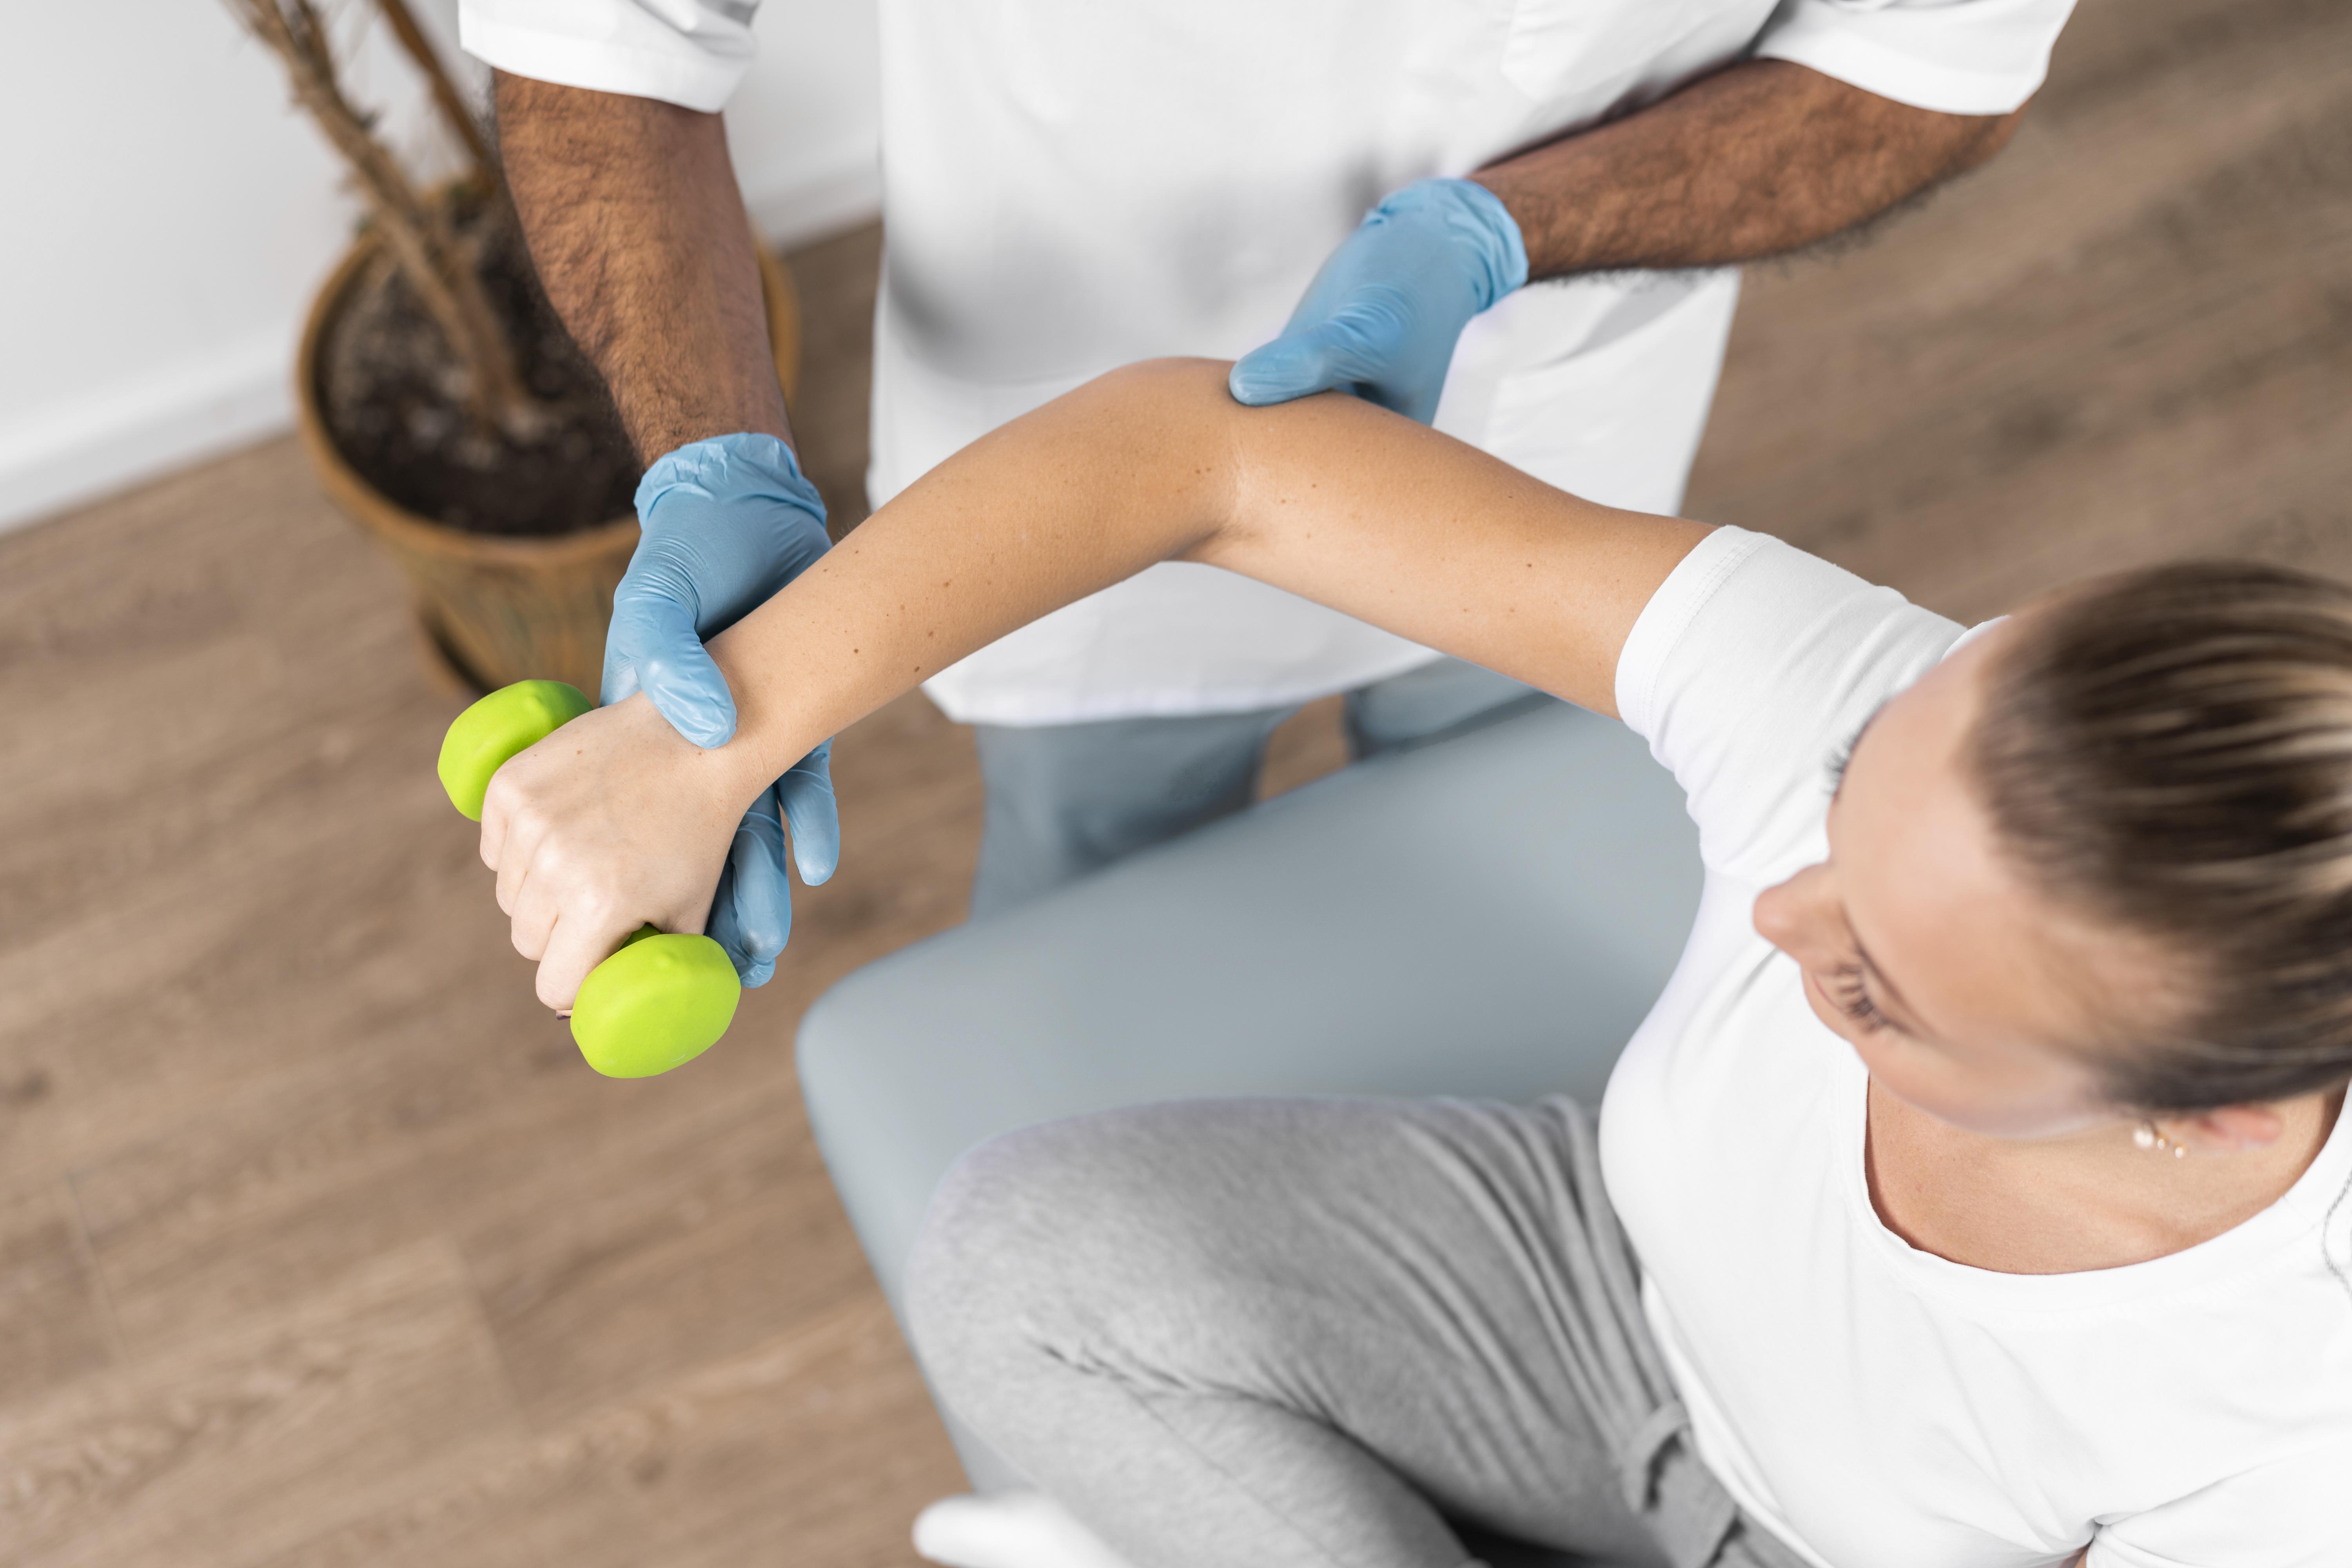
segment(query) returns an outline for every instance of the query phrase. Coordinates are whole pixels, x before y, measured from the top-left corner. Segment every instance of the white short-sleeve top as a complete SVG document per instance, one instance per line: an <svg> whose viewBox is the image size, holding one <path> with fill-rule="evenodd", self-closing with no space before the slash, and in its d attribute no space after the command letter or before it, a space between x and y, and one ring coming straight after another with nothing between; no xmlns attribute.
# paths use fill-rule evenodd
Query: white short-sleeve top
<svg viewBox="0 0 2352 1568"><path fill-rule="evenodd" d="M1605 1180L1642 1260L1646 1310L1689 1412L1698 1449L1742 1505L1812 1561L1834 1568L2044 1568L2090 1542L2089 1568L2342 1568L2352 1562L2352 1121L2345 1117L2303 1178L2268 1210L2208 1242L2144 1264L2065 1276L2011 1276L1964 1267L1911 1247L1876 1217L1864 1173L1865 1073L1850 1047L1811 1014L1794 963L1755 933L1749 917L1758 892L1825 857L1830 761L1875 709L1945 656L1962 628L1780 542L1727 528L1709 535L1676 569L1639 617L1616 671L1620 710L1686 790L1706 869L1701 911L1677 971L1613 1073L1601 1122Z"/></svg>

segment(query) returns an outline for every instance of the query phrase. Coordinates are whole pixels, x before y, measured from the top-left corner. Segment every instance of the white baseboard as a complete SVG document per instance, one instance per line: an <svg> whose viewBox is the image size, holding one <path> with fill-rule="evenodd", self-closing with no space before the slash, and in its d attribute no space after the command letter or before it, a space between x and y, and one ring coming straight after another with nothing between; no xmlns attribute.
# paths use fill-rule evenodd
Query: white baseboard
<svg viewBox="0 0 2352 1568"><path fill-rule="evenodd" d="M225 345L201 359L160 367L124 379L110 388L0 426L0 532L268 436L291 425L291 363L297 333L292 322Z"/></svg>
<svg viewBox="0 0 2352 1568"><path fill-rule="evenodd" d="M0 425L0 533L288 429L292 422L291 363L300 323L291 317L280 326L219 347L196 359L133 373L99 393ZM869 143L812 161L792 178L746 195L755 226L780 248L803 245L866 222L880 211L879 172Z"/></svg>

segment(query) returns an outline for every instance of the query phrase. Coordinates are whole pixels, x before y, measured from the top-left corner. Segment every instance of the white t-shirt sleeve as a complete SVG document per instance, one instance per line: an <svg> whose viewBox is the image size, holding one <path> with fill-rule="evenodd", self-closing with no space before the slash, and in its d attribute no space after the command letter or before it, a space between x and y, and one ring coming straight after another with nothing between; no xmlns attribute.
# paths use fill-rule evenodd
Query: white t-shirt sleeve
<svg viewBox="0 0 2352 1568"><path fill-rule="evenodd" d="M759 0L460 0L459 34L462 48L497 69L538 80L660 100L704 112L719 111L749 69L755 52L751 26Z"/></svg>
<svg viewBox="0 0 2352 1568"><path fill-rule="evenodd" d="M1678 780L1700 832L1701 857L1711 870L1758 887L1776 882L1819 859L1832 760L1881 704L1933 666L1963 634L1958 625L1777 539L1723 527L1705 538L1668 577L1640 615L1620 656L1615 682L1619 712Z"/></svg>
<svg viewBox="0 0 2352 1568"><path fill-rule="evenodd" d="M2044 80L2052 47L2073 11L2075 0L1784 0L1759 37L1756 56L1790 60L1893 100L1932 110L1966 115L2006 115L2030 100Z"/></svg>
<svg viewBox="0 0 2352 1568"><path fill-rule="evenodd" d="M2343 1506L2352 1477L2352 1441L2322 1444L2289 1458L2265 1464L2163 1505L2105 1525L2094 1535L2085 1568L2340 1568L2352 1562L2352 1510Z"/></svg>

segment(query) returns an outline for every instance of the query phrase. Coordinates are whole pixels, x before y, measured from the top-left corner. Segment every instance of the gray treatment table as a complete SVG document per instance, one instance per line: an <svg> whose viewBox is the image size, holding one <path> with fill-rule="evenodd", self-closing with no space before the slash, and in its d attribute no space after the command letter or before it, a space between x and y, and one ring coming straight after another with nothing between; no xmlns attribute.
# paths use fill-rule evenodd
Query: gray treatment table
<svg viewBox="0 0 2352 1568"><path fill-rule="evenodd" d="M1022 1125L1143 1100L1213 1096L1347 1094L1528 1099L1564 1091L1597 1105L1614 1058L1665 982L1696 913L1701 881L1695 831L1675 783L1622 726L1561 703L1548 703L1468 733L1354 766L1027 905L916 944L849 975L817 1002L800 1028L797 1056L808 1113L848 1215L895 1310L908 1253L937 1182L967 1148ZM1017 1484L1018 1475L950 1416L947 1426L979 1489ZM1572 1561L1483 1538L1475 1545L1499 1567Z"/></svg>

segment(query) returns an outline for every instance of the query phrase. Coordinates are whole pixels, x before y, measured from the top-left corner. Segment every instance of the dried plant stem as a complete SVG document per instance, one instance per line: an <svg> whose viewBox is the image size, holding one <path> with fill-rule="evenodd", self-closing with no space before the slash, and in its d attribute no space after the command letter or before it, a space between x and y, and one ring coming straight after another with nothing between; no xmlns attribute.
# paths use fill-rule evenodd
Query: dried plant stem
<svg viewBox="0 0 2352 1568"><path fill-rule="evenodd" d="M421 196L363 115L346 99L323 25L310 0L225 0L248 28L278 56L287 69L295 98L350 164L398 266L442 331L467 374L467 412L518 440L536 440L553 426L552 412L530 395L478 272L445 212Z"/></svg>
<svg viewBox="0 0 2352 1568"><path fill-rule="evenodd" d="M486 193L496 193L502 182L498 163L492 154L480 127L404 0L376 0L395 37L427 82L434 100L446 125L467 150L475 164L475 174Z"/></svg>

